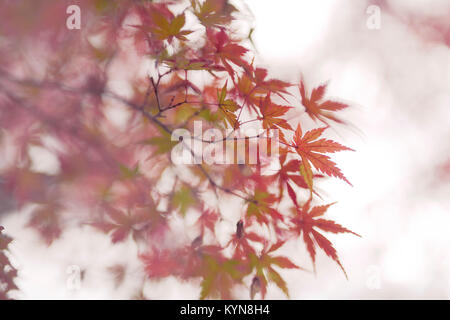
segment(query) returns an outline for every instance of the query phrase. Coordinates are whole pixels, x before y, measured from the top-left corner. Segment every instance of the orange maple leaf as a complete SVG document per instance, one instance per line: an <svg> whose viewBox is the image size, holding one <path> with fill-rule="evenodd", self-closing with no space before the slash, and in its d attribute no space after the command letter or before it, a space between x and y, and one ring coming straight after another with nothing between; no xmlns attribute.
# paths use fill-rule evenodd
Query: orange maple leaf
<svg viewBox="0 0 450 320"><path fill-rule="evenodd" d="M360 235L334 222L334 221L321 218L330 206L334 204L334 203L322 206L317 206L310 209L310 199L301 207L296 207L296 216L291 221L294 225L292 229L300 236L303 232L303 239L305 243L315 268L316 245L326 253L326 255L336 262L342 270L347 278L348 278L345 270L338 257L336 250L330 241L319 232L316 229L337 234L340 233L350 233L360 237Z"/></svg>
<svg viewBox="0 0 450 320"><path fill-rule="evenodd" d="M286 148L280 152L280 170L272 176L274 179L278 179L279 201L283 198L284 186L287 188L289 195L296 205L296 196L291 183L292 182L299 187L305 189L309 188L303 176L299 174L299 169L302 161L295 159L287 161ZM315 174L312 178L323 178L324 176L320 174Z"/></svg>
<svg viewBox="0 0 450 320"><path fill-rule="evenodd" d="M257 119L262 120L262 125L264 129L272 129L281 128L289 130L293 130L292 129L288 122L284 119L280 118L288 112L291 107L274 104L271 100L269 92L263 101L261 98L261 102L259 107L261 112L262 116Z"/></svg>
<svg viewBox="0 0 450 320"><path fill-rule="evenodd" d="M262 251L259 255L252 253L249 254L250 265L251 271L255 270L255 276L252 282L252 286L250 294L253 299L256 291L260 291L263 300L266 294L269 280L270 281L277 285L289 299L289 294L287 284L280 274L274 269L274 266L283 269L296 269L305 270L294 263L288 258L284 256L273 256L272 253L281 247L284 243L283 241L279 241L269 247L268 247L266 243ZM255 283L258 283L258 290L255 290Z"/></svg>
<svg viewBox="0 0 450 320"><path fill-rule="evenodd" d="M254 251L253 247L249 241L255 242L257 243L261 243L265 242L265 238L252 231L244 230L249 226L248 222L243 220L239 220L236 225L236 231L231 238L225 247L227 247L231 245L234 250L233 258L238 259L245 259L249 253Z"/></svg>
<svg viewBox="0 0 450 320"><path fill-rule="evenodd" d="M345 177L341 171L334 162L329 159L331 158L323 153L333 153L346 150L355 151L334 141L325 139L324 138L317 140L328 127L319 128L308 131L303 136L300 124L298 125L293 138L294 147L301 158L302 162L300 166L300 170L306 182L312 192L312 180L313 176L311 164L319 171L331 177L337 177L345 181L350 185L352 185Z"/></svg>
<svg viewBox="0 0 450 320"><path fill-rule="evenodd" d="M346 104L330 100L323 100L326 90L327 84L321 85L313 89L309 98L308 99L304 83L302 77L299 85L299 89L301 97L301 101L306 110L307 114L314 120L318 119L322 122L328 125L326 119L332 120L339 123L346 123L331 113L333 111L338 111L346 108L349 106Z"/></svg>

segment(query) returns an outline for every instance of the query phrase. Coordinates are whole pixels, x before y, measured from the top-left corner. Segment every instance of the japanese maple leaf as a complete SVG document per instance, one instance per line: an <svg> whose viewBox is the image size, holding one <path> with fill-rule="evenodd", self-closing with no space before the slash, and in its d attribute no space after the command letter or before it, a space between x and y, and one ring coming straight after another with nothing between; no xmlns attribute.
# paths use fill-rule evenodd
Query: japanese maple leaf
<svg viewBox="0 0 450 320"><path fill-rule="evenodd" d="M177 145L178 141L174 141L172 140L172 136L165 131L158 127L158 131L159 131L161 135L159 136L154 136L148 139L146 139L142 141L140 141L141 144L146 145L150 145L154 147L154 149L153 153L149 158L159 155L161 155L165 154L169 152Z"/></svg>
<svg viewBox="0 0 450 320"><path fill-rule="evenodd" d="M38 231L45 241L48 246L55 240L59 238L62 232L62 228L61 221L59 213L61 208L60 205L52 203L42 205L34 210L27 225L32 228Z"/></svg>
<svg viewBox="0 0 450 320"><path fill-rule="evenodd" d="M150 251L140 256L140 257L144 264L146 275L151 278L162 278L172 275L177 276L183 279L187 279L193 277L203 276L206 262L203 256L215 257L219 255L221 248L217 246L209 245L202 245L202 236L198 236L193 240L191 244L181 247L173 249L161 249L154 246Z"/></svg>
<svg viewBox="0 0 450 320"><path fill-rule="evenodd" d="M279 200L281 200L283 196L284 190L284 185L287 188L289 195L296 204L296 197L295 192L293 188L293 183L299 187L304 189L308 189L308 185L302 175L299 174L299 170L301 163L301 161L297 159L293 159L287 162L287 156L286 152L282 151L279 158L280 162L280 170L276 174L272 175L274 178L278 179L279 196ZM312 177L316 178L320 178L325 177L320 174L316 174Z"/></svg>
<svg viewBox="0 0 450 320"><path fill-rule="evenodd" d="M106 233L111 233L111 241L115 243L124 241L131 234L132 234L134 241L143 236L143 233L153 224L158 222L159 217L157 212L153 212L150 208L141 208L131 211L125 212L111 207L107 207L108 220L91 223L91 225L101 230Z"/></svg>
<svg viewBox="0 0 450 320"><path fill-rule="evenodd" d="M250 231L245 231L245 229L248 225L243 220L239 220L236 225L236 231L233 235L231 239L226 246L233 245L234 251L233 258L240 259L246 259L250 253L254 252L254 249L248 241L263 243L265 239L261 236L254 232Z"/></svg>
<svg viewBox="0 0 450 320"><path fill-rule="evenodd" d="M233 68L230 63L240 67L248 68L248 64L244 57L248 50L242 46L232 41L223 28L218 31L211 28L206 28L207 36L213 46L210 48L207 47L206 50L209 50L212 57L216 62L220 61L226 69L229 74L233 77L235 73Z"/></svg>
<svg viewBox="0 0 450 320"><path fill-rule="evenodd" d="M253 174L251 167L249 165L239 164L232 164L228 166L223 170L223 186L229 189L236 190L243 190L248 187L251 187L252 180L250 178Z"/></svg>
<svg viewBox="0 0 450 320"><path fill-rule="evenodd" d="M320 86L313 89L309 98L308 99L303 79L300 79L299 89L301 97L301 101L306 110L307 114L314 120L318 119L322 122L328 125L326 119L332 120L339 123L344 123L344 121L338 118L330 112L346 109L349 105L338 102L330 100L324 100L324 96L326 91L327 84L320 85Z"/></svg>
<svg viewBox="0 0 450 320"><path fill-rule="evenodd" d="M181 250L165 250L159 249L155 247L150 252L140 255L140 258L144 264L144 268L147 276L150 278L161 278L166 277L172 275L180 275L183 270L183 266L181 262L180 256Z"/></svg>
<svg viewBox="0 0 450 320"><path fill-rule="evenodd" d="M266 245L259 256L253 253L250 254L250 266L251 270L255 270L256 274L252 282L251 290L250 294L252 298L256 292L255 285L261 293L263 300L267 291L268 281L274 282L289 298L289 294L286 282L274 268L274 266L281 268L298 269L303 269L295 264L286 257L282 256L276 256L270 255L275 251L281 247L284 243L283 241L279 241L268 248Z"/></svg>
<svg viewBox="0 0 450 320"><path fill-rule="evenodd" d="M225 258L220 256L215 256L205 255L204 260L205 264L204 269L205 274L201 283L201 288L200 299L204 299L208 297L214 298L219 297L222 299L231 299L231 291L234 285L241 282L244 274L240 267L238 260Z"/></svg>
<svg viewBox="0 0 450 320"><path fill-rule="evenodd" d="M303 135L300 123L298 125L293 138L294 147L301 158L302 162L300 166L300 170L306 182L312 192L312 181L313 175L311 165L315 167L319 171L329 176L339 178L345 181L350 185L351 184L345 177L341 171L336 165L325 153L333 153L346 150L355 151L351 149L331 140L325 139L326 138L319 139L322 134L328 127L319 128L308 131Z"/></svg>
<svg viewBox="0 0 450 320"><path fill-rule="evenodd" d="M197 200L197 195L195 191L187 185L182 185L180 189L175 192L174 193L172 197L171 204L175 209L179 210L180 214L184 216L188 210L190 208L194 206L198 205Z"/></svg>
<svg viewBox="0 0 450 320"><path fill-rule="evenodd" d="M161 13L155 10L150 10L150 15L154 24L154 27L149 27L149 31L153 34L157 36L161 40L168 39L170 42L174 36L175 37L181 40L187 40L185 36L193 32L188 30L180 31L185 24L185 17L184 13L174 17L172 16L169 20Z"/></svg>
<svg viewBox="0 0 450 320"><path fill-rule="evenodd" d="M243 191L254 186L258 187L263 190L266 186L270 185L275 181L274 176L260 174L260 164L252 165L241 164L235 165L234 164L229 166L225 169L223 174L224 178L224 186L229 189L237 190L241 190Z"/></svg>
<svg viewBox="0 0 450 320"><path fill-rule="evenodd" d="M303 239L311 258L315 269L316 245L326 253L327 257L328 256L337 263L344 273L347 279L347 275L344 268L339 259L336 251L331 242L321 234L318 230L337 234L340 233L350 233L359 237L361 236L347 229L331 220L321 218L330 206L334 204L334 203L322 206L317 206L310 209L310 199L301 207L296 207L296 215L291 221L293 224L292 230L300 236L303 235Z"/></svg>
<svg viewBox="0 0 450 320"><path fill-rule="evenodd" d="M204 208L202 208L201 214L196 223L196 225L200 226L201 231L202 235L205 231L207 229L214 233L215 227L216 222L220 219L220 214L216 211L210 209Z"/></svg>
<svg viewBox="0 0 450 320"><path fill-rule="evenodd" d="M267 75L267 70L262 68L254 68L251 65L250 68L244 72L238 80L236 88L241 97L245 99L246 104L251 107L254 111L257 111L256 106L260 102L261 98L272 92L285 100L284 95L289 94L287 88L291 86L291 84L286 82L275 79L266 79Z"/></svg>
<svg viewBox="0 0 450 320"><path fill-rule="evenodd" d="M238 109L237 103L230 99L226 99L227 91L227 81L221 90L217 92L218 107L221 113L223 113L223 117L224 125L227 126L227 122L229 122L232 128L237 128L239 127L239 123L237 123L237 117L235 113Z"/></svg>
<svg viewBox="0 0 450 320"><path fill-rule="evenodd" d="M267 166L271 164L267 162L265 164L262 162L260 153L258 152L257 151L256 158L256 164L251 166L253 170L252 173L247 179L251 180L254 184L255 189L264 190L266 190L268 186L272 185L274 181L274 177L269 175L262 174L262 170L265 166L267 169ZM270 141L270 137L267 140L267 145L269 145Z"/></svg>
<svg viewBox="0 0 450 320"><path fill-rule="evenodd" d="M10 299L8 295L10 291L19 289L18 288L15 283L15 279L17 276L17 271L10 261L8 257L5 253L8 251L8 247L12 240L10 237L2 233L4 228L0 225L0 285L1 283L0 290L0 300L5 300Z"/></svg>
<svg viewBox="0 0 450 320"><path fill-rule="evenodd" d="M232 12L237 11L235 7L226 0L207 0L203 2L196 0L191 0L191 5L194 13L202 24L207 27L218 26L226 24L230 22L233 18Z"/></svg>
<svg viewBox="0 0 450 320"><path fill-rule="evenodd" d="M276 221L283 221L283 216L273 207L278 200L276 196L264 190L256 189L253 195L247 200L248 204L247 211L247 217L255 217L257 221L265 224L269 224L269 217L273 218Z"/></svg>
<svg viewBox="0 0 450 320"><path fill-rule="evenodd" d="M289 130L293 130L289 124L286 120L281 117L287 113L291 107L287 106L283 106L275 104L271 101L270 93L268 93L263 101L261 98L261 102L259 108L262 115L257 119L262 120L262 125L264 129L274 129L281 128Z"/></svg>
<svg viewBox="0 0 450 320"><path fill-rule="evenodd" d="M251 77L255 83L257 87L264 89L268 93L273 93L284 99L283 94L289 94L287 88L291 86L291 84L277 79L267 79L268 74L267 69L261 68L255 68Z"/></svg>

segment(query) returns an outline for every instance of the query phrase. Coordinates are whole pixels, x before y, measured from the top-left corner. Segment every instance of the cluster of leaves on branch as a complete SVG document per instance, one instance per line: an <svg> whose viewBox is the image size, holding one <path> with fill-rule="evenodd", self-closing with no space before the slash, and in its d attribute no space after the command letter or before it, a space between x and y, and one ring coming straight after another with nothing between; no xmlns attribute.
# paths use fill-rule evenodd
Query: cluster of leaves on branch
<svg viewBox="0 0 450 320"><path fill-rule="evenodd" d="M326 99L326 85L315 88L308 94L303 79L297 84L271 78L265 68L257 67L253 53L250 28L243 33L241 23L246 21L243 3L224 0L156 1L133 1L79 0L83 19L81 30L66 30L65 1L22 1L18 3L3 2L0 6L0 124L2 134L2 150L10 150L2 161L1 174L6 191L16 200L17 209L31 208L28 226L38 231L48 246L76 222L99 230L110 236L112 243L136 241L147 278L155 280L170 276L199 282L201 289L200 298L233 298L236 290L247 287L252 298L258 295L264 299L270 281L288 295L287 283L280 274L280 269L301 269L292 261L296 254L289 257L281 255L276 251L289 240L302 239L314 263L317 250L321 250L344 269L332 244L322 233L354 233L340 225L323 217L331 204L312 206L321 200L315 183L328 175L350 183L328 154L351 149L322 136L332 122L345 123L334 114L348 105ZM280 129L279 169L268 172L270 161L261 155L256 164L176 165L171 161L171 150L179 142L171 140L173 130L182 128L192 131L194 122L201 120L205 129L214 128L236 132L251 124L259 126L261 133L246 140L246 149L234 156L246 158L249 149L264 139L270 140L265 130ZM58 164L55 170L39 170L38 160L32 156L32 149L50 152ZM304 124L289 118L288 113L299 114L306 109L306 115L317 121L318 127L307 131ZM234 231L225 242L220 241L217 226L222 223L233 225ZM240 212L238 216L219 203L239 200ZM180 234L173 224L176 219L185 219L185 234ZM114 266L110 270L119 270L121 280L126 279L126 267ZM236 143L237 138L227 136L220 143ZM302 105L291 93L296 85Z"/></svg>
<svg viewBox="0 0 450 320"><path fill-rule="evenodd" d="M0 300L4 300L9 299L9 292L18 289L15 283L15 279L17 276L17 271L10 261L8 257L8 246L13 240L8 236L2 233L4 228L0 225Z"/></svg>

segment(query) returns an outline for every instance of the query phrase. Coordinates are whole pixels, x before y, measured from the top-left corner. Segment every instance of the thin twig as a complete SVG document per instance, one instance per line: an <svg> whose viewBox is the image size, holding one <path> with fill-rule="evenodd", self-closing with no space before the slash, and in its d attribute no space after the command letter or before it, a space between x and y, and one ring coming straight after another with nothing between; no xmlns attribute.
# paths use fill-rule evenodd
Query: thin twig
<svg viewBox="0 0 450 320"><path fill-rule="evenodd" d="M161 107L159 99L158 91L157 86L154 81L153 77L150 77L151 82L153 87L155 96L157 101L157 106L160 113L161 111Z"/></svg>

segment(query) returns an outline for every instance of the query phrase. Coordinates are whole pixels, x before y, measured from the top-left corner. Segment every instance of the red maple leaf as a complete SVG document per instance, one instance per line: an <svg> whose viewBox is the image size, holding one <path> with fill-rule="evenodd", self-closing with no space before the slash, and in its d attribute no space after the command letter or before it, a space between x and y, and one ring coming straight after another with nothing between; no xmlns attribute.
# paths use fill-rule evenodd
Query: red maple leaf
<svg viewBox="0 0 450 320"><path fill-rule="evenodd" d="M289 130L293 130L289 124L286 120L281 117L287 113L291 107L287 106L278 105L272 102L270 97L270 93L266 95L264 100L261 99L261 102L259 107L262 115L257 119L262 120L262 125L264 129L275 129L280 128Z"/></svg>
<svg viewBox="0 0 450 320"><path fill-rule="evenodd" d="M277 79L266 79L268 74L267 69L261 68L255 68L251 64L238 80L236 88L239 95L243 98L245 102L252 110L257 111L256 106L260 101L260 100L270 93L273 93L286 101L287 101L284 95L289 95L287 88L291 86L291 84Z"/></svg>
<svg viewBox="0 0 450 320"><path fill-rule="evenodd" d="M349 106L346 104L330 100L323 100L326 90L327 84L323 84L313 89L309 98L308 98L305 86L302 77L299 85L299 89L301 97L301 101L306 110L307 114L314 120L318 119L319 120L328 125L326 119L332 120L339 123L344 123L344 121L338 118L330 112L334 111L338 111L346 108Z"/></svg>
<svg viewBox="0 0 450 320"><path fill-rule="evenodd" d="M15 279L17 276L17 271L10 261L7 255L5 254L8 250L8 245L12 242L12 238L2 233L4 229L3 226L0 226L0 285L0 300L5 300L9 299L9 292L13 290L17 290L18 288L15 283Z"/></svg>
<svg viewBox="0 0 450 320"><path fill-rule="evenodd" d="M313 175L311 165L312 165L319 171L331 177L337 177L345 181L351 186L351 184L345 177L341 171L334 162L329 159L331 158L323 153L333 153L346 150L355 151L334 141L323 138L322 139L318 139L327 128L328 127L319 128L308 131L303 136L300 124L298 125L293 138L294 147L302 159L302 163L300 169L305 180L312 191L312 181Z"/></svg>
<svg viewBox="0 0 450 320"><path fill-rule="evenodd" d="M243 220L239 220L236 225L236 231L233 235L231 239L226 246L233 245L234 251L233 258L240 259L247 259L249 254L255 250L249 242L249 241L262 243L266 240L263 237L252 231L247 231L245 230L248 225Z"/></svg>
<svg viewBox="0 0 450 320"><path fill-rule="evenodd" d="M318 231L316 229L327 232L336 233L350 233L359 237L361 236L347 229L331 220L320 218L333 203L327 205L314 207L310 209L310 199L301 207L297 207L295 216L290 220L293 224L291 231L299 235L303 235L303 239L305 243L315 268L316 245L325 252L327 256L328 256L337 263L347 277L345 270L339 259L336 251L331 242Z"/></svg>
<svg viewBox="0 0 450 320"><path fill-rule="evenodd" d="M148 208L141 208L125 212L112 207L107 207L107 213L108 219L91 223L91 225L106 233L111 233L111 241L114 243L125 241L130 234L131 234L134 240L141 239L144 235L145 231L149 230L149 228L155 227L159 220L158 213L152 211Z"/></svg>
<svg viewBox="0 0 450 320"><path fill-rule="evenodd" d="M289 195L296 205L296 196L293 187L292 183L303 189L308 189L308 185L303 177L299 173L301 161L297 159L293 159L287 162L287 152L282 151L279 158L280 162L280 170L275 174L271 177L278 179L279 197L280 201L282 199L284 191L284 185L287 188ZM320 178L325 177L320 174L316 174L312 176L315 178Z"/></svg>
<svg viewBox="0 0 450 320"><path fill-rule="evenodd" d="M146 275L150 278L159 278L166 277L172 275L178 275L182 273L183 269L183 265L181 264L180 255L181 251L177 250L162 250L155 248L149 252L140 256L140 257L144 264L145 268Z"/></svg>
<svg viewBox="0 0 450 320"><path fill-rule="evenodd" d="M202 235L205 231L207 229L214 233L214 230L216 222L220 219L220 214L216 211L210 209L204 208L203 208L202 212L196 223L196 224L200 226L201 231Z"/></svg>
<svg viewBox="0 0 450 320"><path fill-rule="evenodd" d="M243 58L245 54L248 50L242 46L234 42L227 34L223 28L218 31L209 27L206 31L207 32L207 36L210 41L212 45L212 48L207 48L212 51L210 53L214 61L220 61L226 69L230 76L234 76L235 72L230 62L237 66L241 67L248 68L248 64Z"/></svg>
<svg viewBox="0 0 450 320"><path fill-rule="evenodd" d="M284 217L279 211L274 208L274 204L277 202L278 198L274 195L270 193L265 190L256 189L253 194L247 199L248 205L246 214L248 218L255 217L258 222L265 224L269 224L269 218L273 219L273 221L283 221Z"/></svg>
<svg viewBox="0 0 450 320"><path fill-rule="evenodd" d="M252 253L250 256L250 265L251 271L255 270L256 274L252 281L252 285L250 289L250 294L253 299L256 292L260 290L262 298L264 298L267 291L267 286L269 281L274 282L289 298L289 294L286 282L274 268L275 267L286 269L298 269L305 270L298 266L285 256L273 256L272 253L281 247L284 243L284 241L279 241L269 247L266 244L260 255Z"/></svg>

